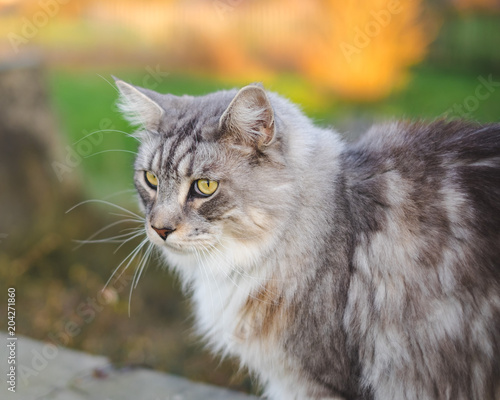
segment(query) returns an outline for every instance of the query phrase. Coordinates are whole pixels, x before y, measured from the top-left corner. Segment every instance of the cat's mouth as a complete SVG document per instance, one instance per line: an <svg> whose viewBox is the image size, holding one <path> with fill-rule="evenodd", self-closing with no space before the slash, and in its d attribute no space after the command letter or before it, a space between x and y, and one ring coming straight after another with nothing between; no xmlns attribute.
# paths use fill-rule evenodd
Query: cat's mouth
<svg viewBox="0 0 500 400"><path fill-rule="evenodd" d="M167 238L167 240L162 240L157 237L157 236L150 234L148 234L149 240L154 244L160 247L162 247L168 250L178 254L183 254L191 252L188 246L183 245L183 244L176 243Z"/></svg>
<svg viewBox="0 0 500 400"><path fill-rule="evenodd" d="M175 243L173 243L169 237L161 238L159 234L152 232L152 229L147 229L147 234L149 241L156 245L156 246L165 248L169 251L176 252L174 253L180 254L188 252L185 246Z"/></svg>
<svg viewBox="0 0 500 400"><path fill-rule="evenodd" d="M162 247L168 251L179 255L194 254L198 251L203 251L203 246L197 246L196 243L179 243L179 242L167 239L167 240L160 242L156 239L152 240L150 236L150 240L157 246ZM206 246L204 249L206 250Z"/></svg>
<svg viewBox="0 0 500 400"><path fill-rule="evenodd" d="M181 229L173 229L166 234L162 230L161 232L149 225L146 229L149 241L156 245L165 249L170 252L181 255L184 254L195 254L199 252L206 252L216 247L213 238L205 237L201 237L194 235L187 234Z"/></svg>

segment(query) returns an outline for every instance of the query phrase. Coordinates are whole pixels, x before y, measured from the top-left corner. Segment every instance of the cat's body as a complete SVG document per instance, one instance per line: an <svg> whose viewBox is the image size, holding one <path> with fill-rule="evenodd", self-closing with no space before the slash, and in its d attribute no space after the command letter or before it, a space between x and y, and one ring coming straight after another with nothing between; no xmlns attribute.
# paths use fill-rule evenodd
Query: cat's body
<svg viewBox="0 0 500 400"><path fill-rule="evenodd" d="M271 399L321 399L398 400L409 399L500 400L500 126L437 122L430 124L395 123L373 128L358 143L345 145L333 131L317 128L289 102L257 86L195 98L164 96L117 81L122 94L122 109L133 122L143 125L142 143L136 165L136 183L147 218L146 228L151 241L161 247L169 264L176 269L192 294L198 331L206 337L214 350L237 357L258 376ZM199 191L198 180L218 183L209 195ZM145 170L154 173L156 185L146 181Z"/></svg>

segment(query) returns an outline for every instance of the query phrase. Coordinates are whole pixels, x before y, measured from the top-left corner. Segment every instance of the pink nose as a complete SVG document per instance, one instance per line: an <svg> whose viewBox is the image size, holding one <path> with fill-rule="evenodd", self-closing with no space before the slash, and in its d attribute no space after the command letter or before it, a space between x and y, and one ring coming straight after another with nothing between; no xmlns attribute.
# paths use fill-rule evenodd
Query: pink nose
<svg viewBox="0 0 500 400"><path fill-rule="evenodd" d="M166 240L167 236L171 233L175 231L175 229L171 228L157 228L151 225L151 226L163 240Z"/></svg>

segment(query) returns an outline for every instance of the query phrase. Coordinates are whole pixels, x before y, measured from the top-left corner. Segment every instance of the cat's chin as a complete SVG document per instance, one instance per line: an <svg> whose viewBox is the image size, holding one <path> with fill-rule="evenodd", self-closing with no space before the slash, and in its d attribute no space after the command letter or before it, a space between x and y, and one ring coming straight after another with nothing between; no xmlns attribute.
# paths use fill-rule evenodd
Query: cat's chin
<svg viewBox="0 0 500 400"><path fill-rule="evenodd" d="M188 246L182 246L171 244L166 242L162 244L162 246L165 251L173 253L177 255L187 255L192 254L196 252L196 249L192 247Z"/></svg>
<svg viewBox="0 0 500 400"><path fill-rule="evenodd" d="M195 244L189 244L184 243L180 244L174 243L170 243L167 241L159 245L161 247L167 252L173 253L173 254L181 256L183 255L187 256L199 254L201 252L206 252L208 247L202 246L198 246Z"/></svg>

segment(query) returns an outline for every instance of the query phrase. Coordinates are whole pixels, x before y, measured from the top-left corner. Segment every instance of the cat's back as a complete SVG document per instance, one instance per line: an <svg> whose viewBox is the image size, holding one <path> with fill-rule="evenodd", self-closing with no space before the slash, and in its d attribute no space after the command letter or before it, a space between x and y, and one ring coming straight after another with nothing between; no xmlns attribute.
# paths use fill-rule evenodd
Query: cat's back
<svg viewBox="0 0 500 400"><path fill-rule="evenodd" d="M413 177L430 176L436 176L446 168L453 167L487 167L491 170L500 168L500 124L488 124L482 125L472 122L439 120L431 123L417 122L395 122L374 126L356 142L350 145L346 154L351 161L350 166L357 167L369 167L374 172L379 172L383 169L393 168L405 172L411 172ZM500 179L495 183L500 186Z"/></svg>
<svg viewBox="0 0 500 400"><path fill-rule="evenodd" d="M346 189L353 229L352 273L348 303L344 321L359 341L363 378L375 392L375 399L411 399L415 398L458 399L499 399L500 392L500 124L480 125L470 123L438 121L430 124L416 123L396 123L374 128L345 151Z"/></svg>
<svg viewBox="0 0 500 400"><path fill-rule="evenodd" d="M399 122L374 127L356 143L349 146L344 154L348 186L359 202L381 207L387 211L393 211L397 209L407 217L419 214L417 224L436 223L448 228L455 222L475 228L478 235L500 240L500 124L481 125L462 121L439 121L428 124ZM372 231L381 228L381 221L371 225Z"/></svg>

